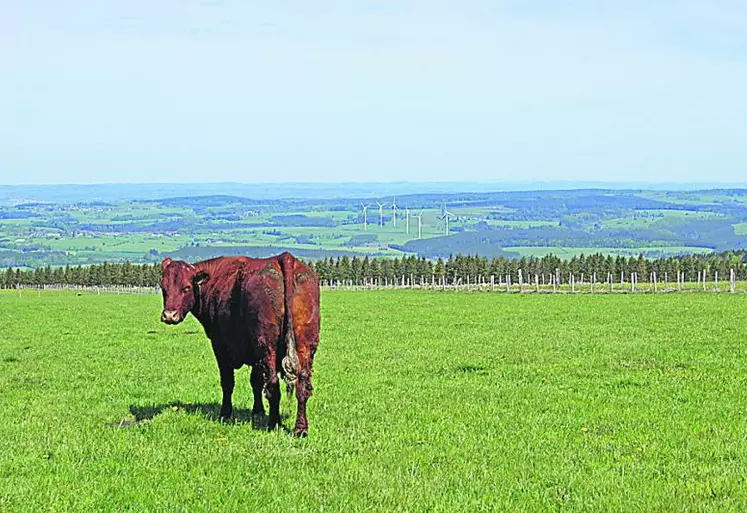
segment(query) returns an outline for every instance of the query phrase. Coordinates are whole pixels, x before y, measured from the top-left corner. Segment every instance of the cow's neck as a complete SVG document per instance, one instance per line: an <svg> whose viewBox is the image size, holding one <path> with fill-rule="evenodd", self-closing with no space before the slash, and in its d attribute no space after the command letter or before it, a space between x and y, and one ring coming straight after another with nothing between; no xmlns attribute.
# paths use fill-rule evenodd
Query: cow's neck
<svg viewBox="0 0 747 513"><path fill-rule="evenodd" d="M204 319L204 305L205 303L204 298L204 294L201 287L196 287L195 292L195 300L194 305L190 311L198 320L202 323Z"/></svg>
<svg viewBox="0 0 747 513"><path fill-rule="evenodd" d="M190 311L202 324L204 324L205 316L205 303L206 305L205 297L205 293L203 287L196 285L194 289L195 293L195 300L194 305ZM204 271L204 266L200 266L199 263L195 265L197 272Z"/></svg>

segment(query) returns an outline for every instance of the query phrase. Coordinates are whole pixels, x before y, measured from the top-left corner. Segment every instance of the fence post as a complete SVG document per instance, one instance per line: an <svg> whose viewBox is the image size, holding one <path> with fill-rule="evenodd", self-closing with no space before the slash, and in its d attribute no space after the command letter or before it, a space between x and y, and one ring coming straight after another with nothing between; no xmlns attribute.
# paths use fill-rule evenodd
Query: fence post
<svg viewBox="0 0 747 513"><path fill-rule="evenodd" d="M733 293L735 292L735 273L733 268L731 269L730 270L730 292Z"/></svg>
<svg viewBox="0 0 747 513"><path fill-rule="evenodd" d="M715 292L717 293L719 292L718 281L718 271L715 271L714 280L715 288Z"/></svg>

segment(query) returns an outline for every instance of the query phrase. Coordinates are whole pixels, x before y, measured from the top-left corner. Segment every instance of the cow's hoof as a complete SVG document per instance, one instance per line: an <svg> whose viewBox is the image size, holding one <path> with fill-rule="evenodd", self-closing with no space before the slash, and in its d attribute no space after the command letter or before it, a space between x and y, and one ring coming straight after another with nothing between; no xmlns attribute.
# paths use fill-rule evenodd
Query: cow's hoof
<svg viewBox="0 0 747 513"><path fill-rule="evenodd" d="M271 431L280 427L280 417L273 417L275 416L270 415L270 419L268 423L267 424L267 431Z"/></svg>
<svg viewBox="0 0 747 513"><path fill-rule="evenodd" d="M260 412L256 413L252 413L252 425L255 427L267 426L267 417L265 413L263 412Z"/></svg>

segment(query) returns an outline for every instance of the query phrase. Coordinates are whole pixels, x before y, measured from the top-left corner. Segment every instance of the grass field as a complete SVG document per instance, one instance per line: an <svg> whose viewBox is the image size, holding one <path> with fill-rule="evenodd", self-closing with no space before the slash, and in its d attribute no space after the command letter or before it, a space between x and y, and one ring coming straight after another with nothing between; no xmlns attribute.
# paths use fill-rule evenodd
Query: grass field
<svg viewBox="0 0 747 513"><path fill-rule="evenodd" d="M747 507L747 322L747 295L534 295L464 294L415 291L347 292L323 293L322 339L315 367L315 392L309 403L310 437L298 441L282 431L270 433L251 427L248 371L238 373L234 403L239 419L234 425L216 422L220 394L218 375L208 342L194 319L172 328L159 324L160 297L138 296L0 293L0 391L0 511L184 510L211 511L342 511L371 509L382 511L541 511L561 509L595 511L744 511ZM285 396L281 406L287 426L292 426L295 412ZM110 427L110 423L145 419L129 427Z"/></svg>
<svg viewBox="0 0 747 513"><path fill-rule="evenodd" d="M654 253L660 253L664 255L697 254L706 254L714 252L709 248L678 246L659 246L632 248L620 248L586 247L577 248L567 247L544 247L540 246L536 247L526 246L510 246L503 249L506 251L515 252L522 256L539 258L551 254L564 259L569 259L575 256L586 255L586 256L599 253L606 255L631 257L635 257L641 254Z"/></svg>

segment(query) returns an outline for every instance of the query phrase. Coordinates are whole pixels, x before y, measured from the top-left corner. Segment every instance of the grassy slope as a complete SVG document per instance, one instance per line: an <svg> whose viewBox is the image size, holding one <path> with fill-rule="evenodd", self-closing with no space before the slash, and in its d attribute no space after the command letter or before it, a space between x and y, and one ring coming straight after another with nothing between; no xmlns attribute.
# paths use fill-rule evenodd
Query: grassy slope
<svg viewBox="0 0 747 513"><path fill-rule="evenodd" d="M124 509L263 510L375 509L382 510L545 510L563 506L587 510L744 510L747 506L745 348L747 295L583 296L462 294L389 291L384 292L330 292L323 295L323 337L316 363L315 393L310 402L310 436L306 441L253 429L247 419L251 396L246 369L237 375L235 402L241 422L229 426L214 421L219 395L218 376L208 343L194 320L173 328L158 324L159 297L73 295L0 293L0 391L0 511ZM115 428L106 424L133 418L133 412L153 418L137 427ZM290 402L283 398L283 412L290 412Z"/></svg>

